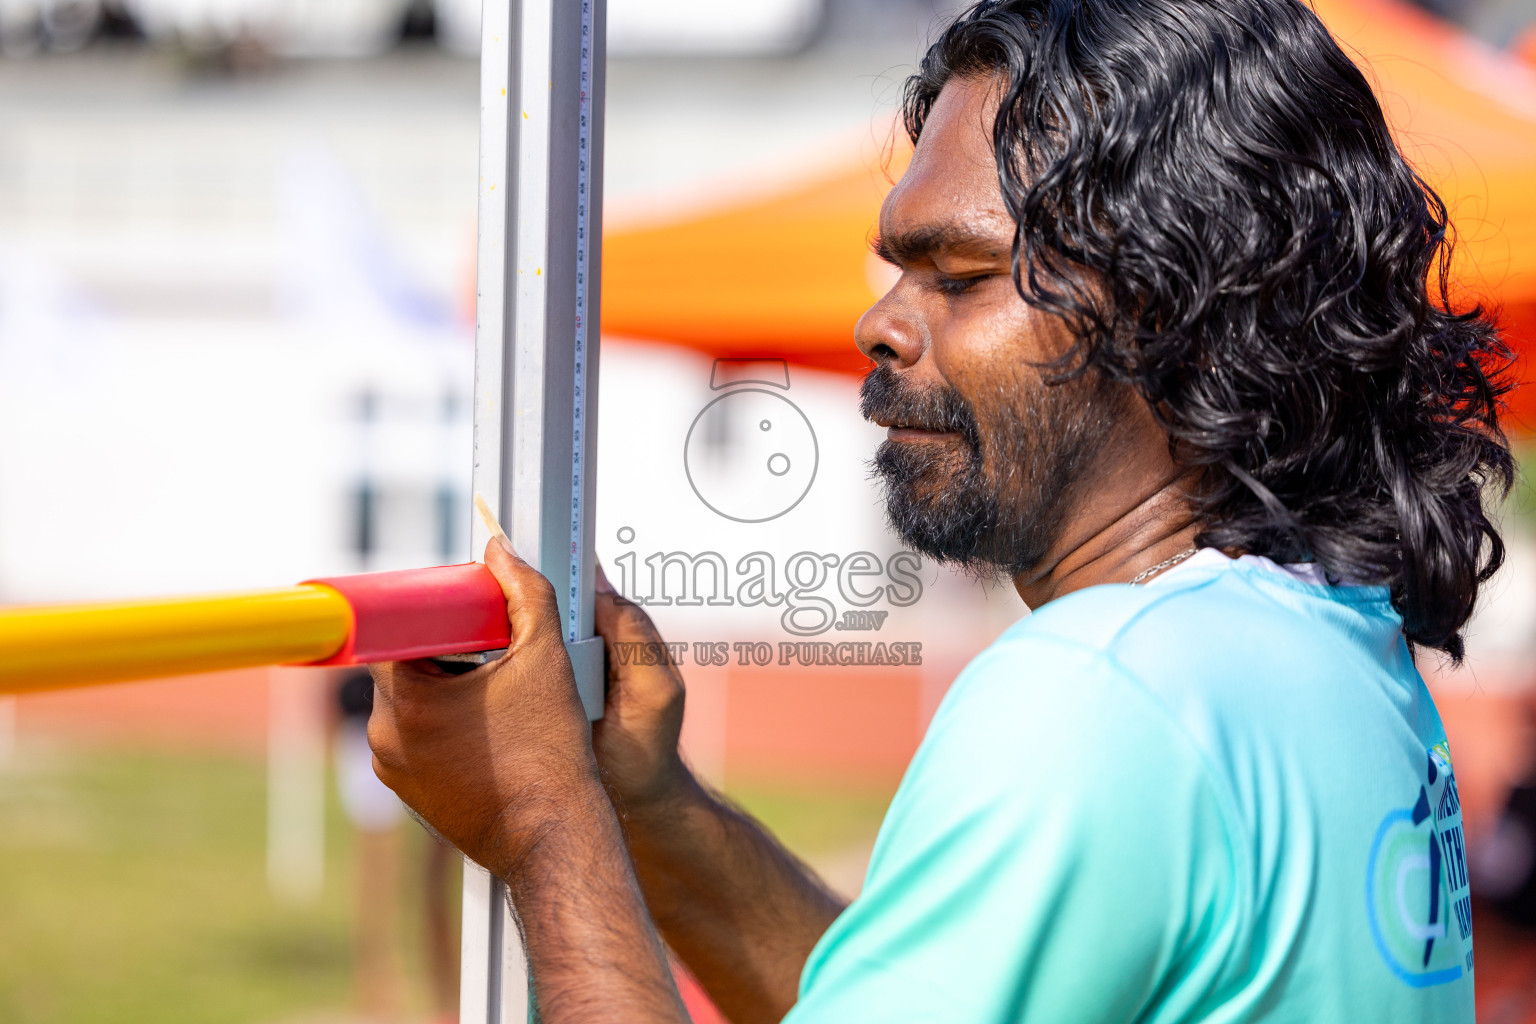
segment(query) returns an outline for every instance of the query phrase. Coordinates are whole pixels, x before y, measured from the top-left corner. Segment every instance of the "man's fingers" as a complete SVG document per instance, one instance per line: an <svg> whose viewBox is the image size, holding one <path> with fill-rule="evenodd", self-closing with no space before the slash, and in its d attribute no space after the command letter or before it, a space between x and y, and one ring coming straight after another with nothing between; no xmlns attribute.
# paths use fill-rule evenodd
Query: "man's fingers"
<svg viewBox="0 0 1536 1024"><path fill-rule="evenodd" d="M394 703L397 679L395 671L396 663L375 663L367 666L373 681L374 691L374 707L390 708Z"/></svg>
<svg viewBox="0 0 1536 1024"><path fill-rule="evenodd" d="M596 632L610 642L660 642L659 634L649 616L641 607L611 589L606 591L600 590L594 596L594 623Z"/></svg>
<svg viewBox="0 0 1536 1024"><path fill-rule="evenodd" d="M367 723L367 739L374 756L375 774L393 789L393 772L401 763L401 745L397 724L391 708L386 705L376 706Z"/></svg>
<svg viewBox="0 0 1536 1024"><path fill-rule="evenodd" d="M514 644L521 644L538 635L541 631L552 630L557 637L560 633L558 608L554 588L544 576L493 538L485 548L485 564L497 580L507 601L508 614Z"/></svg>
<svg viewBox="0 0 1536 1024"><path fill-rule="evenodd" d="M512 595L509 589L525 571L537 574L526 561L503 545L497 539L493 538L487 542L485 550L485 563L501 585L504 592L510 599Z"/></svg>

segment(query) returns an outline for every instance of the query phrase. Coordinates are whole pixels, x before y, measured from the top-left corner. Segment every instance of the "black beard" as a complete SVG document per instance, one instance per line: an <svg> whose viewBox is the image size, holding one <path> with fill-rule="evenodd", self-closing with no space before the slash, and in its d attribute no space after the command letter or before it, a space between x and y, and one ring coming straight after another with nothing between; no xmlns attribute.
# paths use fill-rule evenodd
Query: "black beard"
<svg viewBox="0 0 1536 1024"><path fill-rule="evenodd" d="M883 442L871 465L885 486L887 520L906 544L922 554L986 577L1016 576L1039 566L1060 534L1076 486L1094 453L1105 443L1115 418L1110 394L1090 372L1062 383L1046 384L1037 376L1023 377L997 389L1007 404L980 417L954 388L916 390L883 363L867 374L861 389L861 411L866 418L958 433L961 442Z"/></svg>

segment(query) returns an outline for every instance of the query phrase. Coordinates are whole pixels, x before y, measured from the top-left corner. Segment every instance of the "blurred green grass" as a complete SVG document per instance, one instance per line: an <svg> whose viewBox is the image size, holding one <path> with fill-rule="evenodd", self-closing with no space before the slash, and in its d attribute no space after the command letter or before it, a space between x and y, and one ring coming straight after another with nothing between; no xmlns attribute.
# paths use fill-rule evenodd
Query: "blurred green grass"
<svg viewBox="0 0 1536 1024"><path fill-rule="evenodd" d="M354 894L351 834L333 799L328 799L326 883L321 898L312 906L293 908L270 897L265 878L265 766L258 758L180 752L102 749L25 749L13 765L0 771L0 1020L8 1024L277 1024L347 1020L353 1003L351 917ZM797 853L810 859L871 841L890 794L828 785L814 788L755 782L729 788L731 797L774 829ZM407 822L405 884L417 887L401 901L410 1019L426 1019L418 870L426 835Z"/></svg>
<svg viewBox="0 0 1536 1024"><path fill-rule="evenodd" d="M248 758L142 752L55 752L23 757L0 777L0 1019L10 1022L206 1024L282 1020L301 1011L344 1010L350 1001L350 847L347 830L333 809L328 826L327 884L317 904L295 910L270 897L265 878L265 772L261 762Z"/></svg>

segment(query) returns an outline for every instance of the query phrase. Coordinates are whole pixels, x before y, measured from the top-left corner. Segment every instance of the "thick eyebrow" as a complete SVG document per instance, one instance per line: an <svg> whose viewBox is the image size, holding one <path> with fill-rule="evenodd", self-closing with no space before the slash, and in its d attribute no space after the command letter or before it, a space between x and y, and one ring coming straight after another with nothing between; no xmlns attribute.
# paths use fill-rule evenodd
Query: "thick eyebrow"
<svg viewBox="0 0 1536 1024"><path fill-rule="evenodd" d="M903 267L942 254L951 256L993 259L1012 249L1009 244L1000 242L997 237L960 224L942 224L938 225L926 225L889 235L879 235L871 242L871 249L877 257L897 267Z"/></svg>

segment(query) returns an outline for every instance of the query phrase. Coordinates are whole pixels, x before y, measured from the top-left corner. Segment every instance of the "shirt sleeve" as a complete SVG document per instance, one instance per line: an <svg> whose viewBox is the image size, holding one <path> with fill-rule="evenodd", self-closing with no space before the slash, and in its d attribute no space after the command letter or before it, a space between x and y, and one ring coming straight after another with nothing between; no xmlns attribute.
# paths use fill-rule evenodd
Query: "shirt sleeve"
<svg viewBox="0 0 1536 1024"><path fill-rule="evenodd" d="M1161 1007L1155 1019L1176 1019L1208 998L1229 962L1237 890L1227 810L1199 751L1156 699L1102 654L1049 639L1025 638L992 648L962 674L939 710L882 827L863 891L813 950L802 976L800 998L785 1024L937 1023L1104 1024L1145 1020L1149 1005Z"/></svg>

